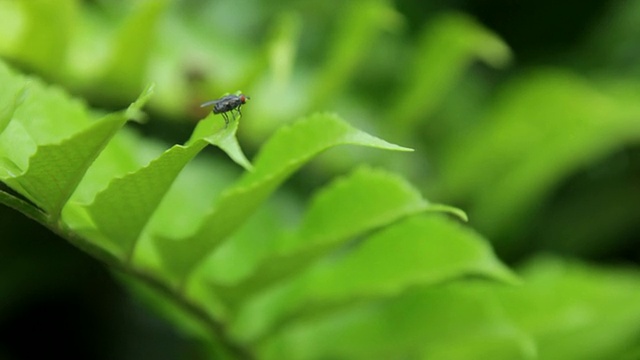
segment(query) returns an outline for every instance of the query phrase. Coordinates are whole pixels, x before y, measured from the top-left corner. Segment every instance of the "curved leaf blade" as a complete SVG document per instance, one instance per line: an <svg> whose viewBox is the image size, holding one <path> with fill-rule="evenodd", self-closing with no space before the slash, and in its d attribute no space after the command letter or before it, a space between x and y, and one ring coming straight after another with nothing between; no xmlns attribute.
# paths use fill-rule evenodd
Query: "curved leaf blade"
<svg viewBox="0 0 640 360"><path fill-rule="evenodd" d="M406 131L412 128L413 124L431 114L447 93L460 78L474 60L479 58L496 67L502 66L509 61L511 54L509 48L500 38L472 19L465 15L456 13L437 16L423 31L421 42L418 46L415 61L410 70L406 72L406 90L399 92L394 104L387 115L390 124L400 127Z"/></svg>
<svg viewBox="0 0 640 360"><path fill-rule="evenodd" d="M114 179L107 188L99 193L91 204L87 206L87 210L96 226L113 243L109 247L117 251L116 255L122 259L129 261L133 255L135 244L147 223L171 185L184 166L206 145L203 141L192 146L186 146L177 145L166 151L159 157L144 167L123 177Z"/></svg>
<svg viewBox="0 0 640 360"><path fill-rule="evenodd" d="M171 277L181 282L185 281L188 274L225 239L242 224L269 195L291 174L312 158L327 149L339 145L352 144L390 150L411 151L411 149L392 144L355 129L334 115L324 114L317 114L295 124L281 129L265 144L258 155L252 172L246 173L235 185L228 189L220 196L214 209L204 220L201 226L193 236L180 240L161 238L156 239L156 246Z"/></svg>
<svg viewBox="0 0 640 360"><path fill-rule="evenodd" d="M78 185L86 171L113 135L126 123L127 119L122 113L117 113L108 116L85 130L57 144L39 146L34 155L30 158L27 170L22 175L4 180L10 186L18 186L27 197L43 209L55 220L59 218L63 207Z"/></svg>
<svg viewBox="0 0 640 360"><path fill-rule="evenodd" d="M366 58L368 51L376 39L383 31L399 27L402 19L399 13L388 3L375 0L366 0L362 1L342 3L343 8L339 10L340 20L335 28L331 47L326 51L327 57L317 76L310 95L310 106L312 110L323 107L326 102L333 94L340 93L353 75L358 64Z"/></svg>
<svg viewBox="0 0 640 360"><path fill-rule="evenodd" d="M569 72L550 69L543 69L524 75L514 80L504 88L486 119L473 130L451 142L443 153L440 187L449 198L468 198L471 202L470 210L477 226L497 241L506 240L514 229L526 224L532 209L541 204L560 180L577 169L618 149L625 144L636 142L640 139L640 111L635 100L636 90L624 89L626 92L608 92ZM480 149L473 152L467 149Z"/></svg>
<svg viewBox="0 0 640 360"><path fill-rule="evenodd" d="M111 94L118 100L132 96L131 91L139 91L145 80L152 48L156 35L156 26L159 21L168 1L143 1L135 4L130 16L126 20L112 41L111 57L105 67L102 75L99 79L93 81L101 85L100 94ZM103 87L107 87L110 91L105 91Z"/></svg>
<svg viewBox="0 0 640 360"><path fill-rule="evenodd" d="M363 240L359 246L348 253L333 259L327 259L303 274L290 280L271 291L249 301L239 314L231 331L251 342L289 319L313 315L319 311L328 311L352 302L394 296L413 286L433 285L470 276L479 276L514 284L517 278L495 256L487 242L476 234L441 216L417 215L389 227Z"/></svg>
<svg viewBox="0 0 640 360"><path fill-rule="evenodd" d="M475 233L441 216L429 215L418 215L391 226L365 240L362 245L347 256L337 261L328 262L320 267L309 282L314 287L312 296L326 301L332 299L339 299L355 296L371 296L371 294L394 294L415 283L435 283L462 276L478 275L513 284L517 282L516 278L497 258L486 241Z"/></svg>
<svg viewBox="0 0 640 360"><path fill-rule="evenodd" d="M14 58L32 68L42 72L52 77L61 77L67 74L59 69L65 69L65 62L73 29L73 24L77 23L78 3L74 0L63 0L55 2L43 1L20 1L24 25L19 38L9 56Z"/></svg>
<svg viewBox="0 0 640 360"><path fill-rule="evenodd" d="M114 135L129 119L128 114L138 111L150 95L151 88L147 89L127 111L111 114L98 121L91 123L84 107L73 101L68 101L58 105L55 101L68 98L65 94L37 85L33 85L34 97L20 109L18 122L25 126L17 126L13 135L27 133L37 145L26 166L16 172L3 172L3 180L43 209L49 215L52 222L57 222L61 215L62 209L76 189L88 169ZM45 129L60 121L60 117L70 117L62 130L57 134L47 134L45 130L38 128L38 124L49 122ZM38 140L54 139L67 132L73 135L51 143L39 144ZM55 103L50 112L43 111L42 105L50 102ZM79 127L89 123L88 127L78 132L73 132L72 124ZM17 159L25 154L19 154L19 149L13 158Z"/></svg>
<svg viewBox="0 0 640 360"><path fill-rule="evenodd" d="M234 158L250 168L250 163L246 159L239 146L235 135L239 124L236 120L228 127L220 129L220 121L211 114L197 125L190 139L184 146L176 145L151 162L146 166L124 176L113 180L106 189L98 193L94 201L87 206L87 211L100 231L104 234L110 243L108 247L116 252L117 256L130 261L134 255L136 244L141 234L182 169L208 144L218 145Z"/></svg>
<svg viewBox="0 0 640 360"><path fill-rule="evenodd" d="M239 124L240 117L237 118L224 128L218 115L210 113L207 117L199 122L187 144L189 144L199 139L203 139L212 145L217 146L221 149L235 162L246 170L250 171L254 168L244 154L238 142L236 134Z"/></svg>
<svg viewBox="0 0 640 360"><path fill-rule="evenodd" d="M248 276L237 275L238 271L227 271L221 275L213 274L210 278L221 296L232 297L227 301L232 304L290 274L294 274L311 265L316 260L330 253L355 237L388 225L405 217L426 211L445 211L459 213L459 210L429 203L408 182L396 175L384 171L363 167L344 178L337 180L314 197L297 232L274 245L275 250L270 254L265 254L261 262L249 267ZM227 263L234 264L241 259L225 259Z"/></svg>
<svg viewBox="0 0 640 360"><path fill-rule="evenodd" d="M640 328L640 273L636 267L626 266L611 266L601 267L551 256L538 256L527 263L521 271L524 282L523 287L498 289L497 296L503 306L505 312L515 323L533 336L538 344L540 358L577 360L582 359L620 358L637 345Z"/></svg>
<svg viewBox="0 0 640 360"><path fill-rule="evenodd" d="M266 339L259 347L260 358L275 359L284 357L291 359L343 358L348 359L395 358L456 359L484 358L499 359L536 359L536 346L534 341L503 314L491 291L480 284L461 282L439 287L421 288L393 299L355 306L314 319L302 319Z"/></svg>

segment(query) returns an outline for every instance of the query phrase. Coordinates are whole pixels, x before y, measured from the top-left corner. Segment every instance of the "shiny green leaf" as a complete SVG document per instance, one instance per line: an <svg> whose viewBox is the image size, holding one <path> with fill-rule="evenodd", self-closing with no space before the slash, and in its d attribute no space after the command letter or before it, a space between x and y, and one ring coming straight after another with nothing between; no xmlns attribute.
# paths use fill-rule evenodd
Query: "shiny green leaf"
<svg viewBox="0 0 640 360"><path fill-rule="evenodd" d="M325 260L306 272L249 301L247 306L242 308L232 330L240 337L250 340L265 334L275 326L288 319L297 319L357 301L396 295L413 286L420 285L433 285L470 276L481 276L512 283L517 282L516 277L503 265L499 262L486 242L473 232L465 229L440 216L432 215L418 215L402 221L363 239L352 249L345 249L343 254Z"/></svg>
<svg viewBox="0 0 640 360"><path fill-rule="evenodd" d="M411 151L409 149L389 143L365 133L352 127L334 115L318 114L281 129L263 146L254 163L254 171L246 173L236 184L224 191L218 200L213 211L207 216L196 233L187 239L176 239L158 238L157 248L169 273L175 280L184 281L186 276L208 255L235 230L246 221L247 217L288 177L296 170L322 151L338 145L351 144L390 150Z"/></svg>
<svg viewBox="0 0 640 360"><path fill-rule="evenodd" d="M302 319L273 334L260 344L259 351L264 359L278 359L284 357L292 359L346 358L351 359L394 358L414 358L473 359L480 358L503 359L536 359L536 344L499 310L499 303L483 288L476 289L473 283L461 282L443 286L420 288L393 299L354 305L349 308L311 319Z"/></svg>

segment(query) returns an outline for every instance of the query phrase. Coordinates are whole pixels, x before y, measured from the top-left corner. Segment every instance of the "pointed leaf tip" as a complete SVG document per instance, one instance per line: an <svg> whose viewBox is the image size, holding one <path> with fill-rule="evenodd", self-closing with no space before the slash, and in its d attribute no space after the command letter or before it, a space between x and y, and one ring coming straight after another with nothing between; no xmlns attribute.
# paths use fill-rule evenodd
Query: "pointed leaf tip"
<svg viewBox="0 0 640 360"><path fill-rule="evenodd" d="M138 122L142 122L147 116L141 111L144 106L150 99L154 95L155 83L150 83L141 93L137 99L127 108L126 113L127 118Z"/></svg>
<svg viewBox="0 0 640 360"><path fill-rule="evenodd" d="M430 204L429 209L431 211L435 211L447 213L455 216L461 220L465 222L469 222L468 216L465 211L455 207L443 204Z"/></svg>
<svg viewBox="0 0 640 360"><path fill-rule="evenodd" d="M200 121L194 130L191 137L186 143L187 146L198 141L205 141L210 144L218 147L224 151L233 161L248 171L252 171L253 167L249 160L245 156L238 142L236 134L239 124L240 117L237 117L234 121L230 121L226 128L222 123L221 119L215 114L211 113L206 117Z"/></svg>

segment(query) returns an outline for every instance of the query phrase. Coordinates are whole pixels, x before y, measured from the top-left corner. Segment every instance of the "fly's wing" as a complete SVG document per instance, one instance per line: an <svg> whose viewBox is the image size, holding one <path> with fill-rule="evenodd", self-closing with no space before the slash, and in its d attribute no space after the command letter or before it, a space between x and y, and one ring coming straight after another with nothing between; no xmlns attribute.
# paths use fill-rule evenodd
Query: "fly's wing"
<svg viewBox="0 0 640 360"><path fill-rule="evenodd" d="M208 101L200 105L201 108L209 106L214 106L221 102L224 98L223 99L219 99Z"/></svg>
<svg viewBox="0 0 640 360"><path fill-rule="evenodd" d="M236 95L226 95L218 99L209 101L202 104L201 103L201 107L211 106L211 105L215 106L219 104L225 103L232 102L238 98Z"/></svg>

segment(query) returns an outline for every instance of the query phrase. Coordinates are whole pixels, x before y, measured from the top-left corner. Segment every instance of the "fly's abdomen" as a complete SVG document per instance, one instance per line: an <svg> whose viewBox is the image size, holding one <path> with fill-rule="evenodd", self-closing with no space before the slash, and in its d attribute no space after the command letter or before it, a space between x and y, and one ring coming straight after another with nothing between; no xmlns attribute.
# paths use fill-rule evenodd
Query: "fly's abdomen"
<svg viewBox="0 0 640 360"><path fill-rule="evenodd" d="M213 111L215 115L216 114L222 113L228 111L226 102L225 104L224 102L215 104Z"/></svg>

